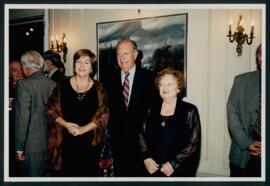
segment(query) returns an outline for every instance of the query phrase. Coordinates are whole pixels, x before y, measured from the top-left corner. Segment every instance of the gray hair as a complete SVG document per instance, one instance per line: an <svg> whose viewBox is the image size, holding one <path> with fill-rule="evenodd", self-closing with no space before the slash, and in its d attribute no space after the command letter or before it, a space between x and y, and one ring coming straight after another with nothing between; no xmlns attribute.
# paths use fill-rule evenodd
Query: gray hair
<svg viewBox="0 0 270 186"><path fill-rule="evenodd" d="M22 55L21 60L22 65L28 68L32 68L34 67L38 69L42 69L44 64L44 62L43 57L37 52L32 50L27 52Z"/></svg>

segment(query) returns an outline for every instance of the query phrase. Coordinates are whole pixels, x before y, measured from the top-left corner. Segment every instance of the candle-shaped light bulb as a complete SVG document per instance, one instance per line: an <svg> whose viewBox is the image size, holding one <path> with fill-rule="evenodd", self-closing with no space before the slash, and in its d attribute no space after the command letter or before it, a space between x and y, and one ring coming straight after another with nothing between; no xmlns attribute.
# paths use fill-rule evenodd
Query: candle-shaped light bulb
<svg viewBox="0 0 270 186"><path fill-rule="evenodd" d="M66 37L64 37L63 42L66 43L67 43L67 41Z"/></svg>
<svg viewBox="0 0 270 186"><path fill-rule="evenodd" d="M56 39L56 46L58 49L59 45L58 47L59 43L58 40L59 42L59 36L57 34Z"/></svg>
<svg viewBox="0 0 270 186"><path fill-rule="evenodd" d="M59 35L56 35L56 48L58 53L59 51L59 41L58 43L59 39Z"/></svg>
<svg viewBox="0 0 270 186"><path fill-rule="evenodd" d="M255 32L254 31L254 27L255 23L256 22L252 21L251 26L251 33Z"/></svg>
<svg viewBox="0 0 270 186"><path fill-rule="evenodd" d="M53 45L54 39L52 35L51 37L51 49L55 48L54 47L54 43Z"/></svg>
<svg viewBox="0 0 270 186"><path fill-rule="evenodd" d="M232 21L232 19L230 19L229 22L229 34L231 34Z"/></svg>
<svg viewBox="0 0 270 186"><path fill-rule="evenodd" d="M244 20L245 19L242 19L239 24L239 26L243 26Z"/></svg>

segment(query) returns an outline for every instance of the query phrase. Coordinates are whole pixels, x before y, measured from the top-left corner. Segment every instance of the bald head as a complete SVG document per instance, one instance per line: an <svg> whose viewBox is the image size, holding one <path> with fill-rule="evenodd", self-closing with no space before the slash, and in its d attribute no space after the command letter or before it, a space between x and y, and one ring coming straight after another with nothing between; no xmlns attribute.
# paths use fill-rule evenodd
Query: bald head
<svg viewBox="0 0 270 186"><path fill-rule="evenodd" d="M9 65L9 76L12 81L16 81L23 78L23 74L22 69L21 62L17 60L14 60L10 62Z"/></svg>

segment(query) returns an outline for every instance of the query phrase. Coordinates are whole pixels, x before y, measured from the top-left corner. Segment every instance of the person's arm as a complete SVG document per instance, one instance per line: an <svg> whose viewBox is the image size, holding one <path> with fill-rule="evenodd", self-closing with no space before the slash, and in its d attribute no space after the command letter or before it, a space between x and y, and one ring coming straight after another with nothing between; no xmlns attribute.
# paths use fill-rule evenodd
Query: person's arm
<svg viewBox="0 0 270 186"><path fill-rule="evenodd" d="M59 125L69 130L69 131L74 127L78 127L80 126L75 123L69 122L68 122L61 116L60 116L56 118L55 122Z"/></svg>
<svg viewBox="0 0 270 186"><path fill-rule="evenodd" d="M16 92L14 100L14 104L15 132L15 143L16 159L19 160L24 160L25 158L23 154L25 149L25 145L27 137L28 134L27 134L29 126L30 117L31 113L30 114L31 108L31 96L30 92L22 81L18 81L17 84L16 88Z"/></svg>
<svg viewBox="0 0 270 186"><path fill-rule="evenodd" d="M96 145L100 143L103 139L108 120L109 112L107 105L106 95L105 92L104 88L102 84L96 81L95 82L97 87L98 99L98 106L97 110L95 114L91 119L91 122L83 126L79 127L72 127L68 129L71 134L75 136L80 135L81 135L92 130L95 130L95 137L92 143L92 145Z"/></svg>
<svg viewBox="0 0 270 186"><path fill-rule="evenodd" d="M145 166L148 172L151 174L155 173L159 168L159 166L155 161L150 155L148 151L148 149L144 138L142 134L141 133L139 137L140 141L140 146L142 154L143 154L143 159L142 157Z"/></svg>
<svg viewBox="0 0 270 186"><path fill-rule="evenodd" d="M197 108L196 107L189 111L186 125L190 126L190 138L189 142L184 149L180 150L176 155L174 159L170 160L164 164L162 168L161 167L161 172L164 172L165 175L169 176L173 173L175 169L180 168L185 162L189 161L189 158L195 153L199 151L200 151L201 135L201 127L199 115ZM198 160L193 160L196 161L200 161ZM196 165L196 162L192 162L195 163ZM200 157L195 157L198 158Z"/></svg>
<svg viewBox="0 0 270 186"><path fill-rule="evenodd" d="M63 125L65 120L63 118L61 110L60 97L60 84L59 84L54 88L53 92L49 98L47 104L44 106L46 107L45 112L49 120L53 121L51 122L48 123L54 123L58 118L58 124Z"/></svg>
<svg viewBox="0 0 270 186"><path fill-rule="evenodd" d="M69 133L73 135L74 136L82 135L83 134L92 130L96 129L97 127L96 123L91 122L83 126L79 126L75 124L68 122L62 122L66 124L62 126L64 126L68 129Z"/></svg>
<svg viewBox="0 0 270 186"><path fill-rule="evenodd" d="M106 93L103 84L99 82L94 82L97 84L98 102L98 107L96 112L94 116L92 117L91 122L96 124L97 126L97 128L105 129L106 127L109 115L109 111L108 106Z"/></svg>
<svg viewBox="0 0 270 186"><path fill-rule="evenodd" d="M159 169L160 165L156 163L154 159L151 156L150 152L148 148L147 141L146 143L147 137L151 136L150 135L150 127L151 129L149 122L146 122L145 130L143 126L141 129L141 131L139 135L139 142L141 153L141 157L143 161L147 171L151 174L155 173Z"/></svg>
<svg viewBox="0 0 270 186"><path fill-rule="evenodd" d="M60 84L58 84L54 89L52 95L50 96L46 105L46 115L47 115L49 120L50 120L49 124L53 124L55 123L62 127L67 128L65 129L71 130L72 127L80 127L75 123L69 122L64 119L62 115L61 109L60 96L61 95L60 88Z"/></svg>
<svg viewBox="0 0 270 186"><path fill-rule="evenodd" d="M248 149L249 147L253 142L253 140L247 136L240 121L239 100L242 95L239 94L239 89L240 81L239 77L236 77L233 84L232 89L231 89L227 104L227 119L228 125L232 139L242 150Z"/></svg>
<svg viewBox="0 0 270 186"><path fill-rule="evenodd" d="M104 138L105 132L108 122L109 116L109 112L107 96L105 89L102 83L95 81L96 85L97 85L98 101L98 108L94 116L92 117L91 122L94 124L96 124L96 128L94 132L95 132L95 136L92 142L92 145L96 145L102 143Z"/></svg>

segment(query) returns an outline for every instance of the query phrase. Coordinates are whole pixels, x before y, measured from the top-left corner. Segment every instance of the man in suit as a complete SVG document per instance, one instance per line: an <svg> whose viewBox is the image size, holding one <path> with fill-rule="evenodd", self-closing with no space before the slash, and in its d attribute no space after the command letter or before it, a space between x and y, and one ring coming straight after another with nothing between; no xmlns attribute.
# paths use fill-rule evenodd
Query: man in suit
<svg viewBox="0 0 270 186"><path fill-rule="evenodd" d="M13 153L14 141L14 128L13 123L14 125L13 118L13 109L12 111L13 104L13 100L15 92L16 86L16 82L21 79L24 78L22 68L21 62L18 60L11 60L9 64L9 117L9 146L10 144L9 153L10 153L9 160L9 170L10 176L16 176L17 162L16 164L15 158L15 154Z"/></svg>
<svg viewBox="0 0 270 186"><path fill-rule="evenodd" d="M227 104L227 112L228 124L232 142L231 141L230 156L229 155L230 162L230 172L232 177L244 177L261 176L261 148L260 133L261 129L260 106L260 95L261 73L260 69L261 63L261 44L257 49L256 54L256 58L258 70L253 72L244 73L235 77L234 81ZM258 129L259 132L255 135L254 132L254 127Z"/></svg>
<svg viewBox="0 0 270 186"><path fill-rule="evenodd" d="M16 158L22 166L22 172L21 176L43 176L44 162L45 152L47 148L47 120L46 116L44 112L45 108L48 98L51 94L54 87L55 87L56 83L45 76L41 70L43 66L44 62L42 56L35 51L29 51L22 55L21 60L24 74L27 77L17 82L16 91L14 101L14 111L15 133L15 144Z"/></svg>
<svg viewBox="0 0 270 186"><path fill-rule="evenodd" d="M46 70L48 70L48 77L57 83L62 79L64 78L64 74L59 68L64 65L62 64L60 55L56 52L52 50L47 50L49 51L44 52L43 58L44 58Z"/></svg>
<svg viewBox="0 0 270 186"><path fill-rule="evenodd" d="M138 53L136 43L129 39L119 41L116 47L117 59L119 69L111 73L104 82L107 92L110 112L109 123L109 127L111 134L111 140L114 171L114 175L124 177L143 176L144 167L141 158L139 146L139 134L143 127L153 94L154 84L154 77L151 72L141 68L137 65L135 63Z"/></svg>

